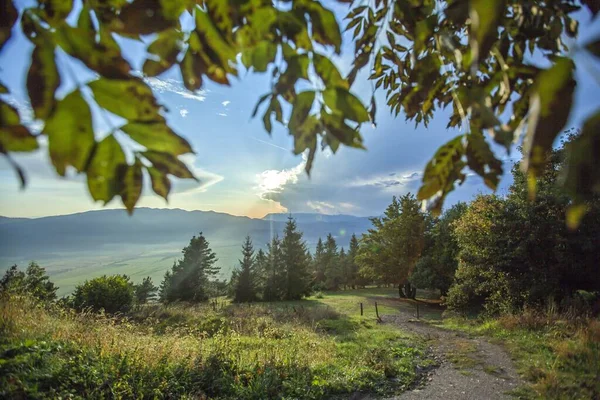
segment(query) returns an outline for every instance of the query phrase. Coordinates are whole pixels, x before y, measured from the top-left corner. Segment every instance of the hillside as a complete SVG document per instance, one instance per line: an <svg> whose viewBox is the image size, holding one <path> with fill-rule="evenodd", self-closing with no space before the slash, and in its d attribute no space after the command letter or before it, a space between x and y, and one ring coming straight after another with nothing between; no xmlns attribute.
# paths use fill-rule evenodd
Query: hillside
<svg viewBox="0 0 600 400"><path fill-rule="evenodd" d="M208 211L188 211L177 209L162 209L140 208L130 217L122 210L104 210L57 216L27 219L2 217L0 225L0 269L5 269L16 263L23 266L34 259L46 268L56 283L61 287L60 294L66 294L78 283L90 277L111 273L127 273L136 281L148 274L158 283L164 272L179 255L181 250L193 235L203 232L218 256L223 278L227 277L237 262L242 242L246 234L251 236L257 248L265 247L272 235L281 235L288 214L270 214L261 220ZM294 215L308 245L312 249L319 237L332 233L340 246L347 246L352 233L362 234L371 226L368 218L343 215L327 215L303 213Z"/></svg>

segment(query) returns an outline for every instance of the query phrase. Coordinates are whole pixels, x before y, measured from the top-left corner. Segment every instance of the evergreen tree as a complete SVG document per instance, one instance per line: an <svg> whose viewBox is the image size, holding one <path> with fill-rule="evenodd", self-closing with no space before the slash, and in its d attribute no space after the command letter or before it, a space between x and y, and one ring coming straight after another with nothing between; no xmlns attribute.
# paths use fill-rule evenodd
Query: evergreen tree
<svg viewBox="0 0 600 400"><path fill-rule="evenodd" d="M34 262L31 262L25 272L19 270L17 265L14 265L6 271L5 275L0 280L0 293L7 293L23 295L28 295L45 302L56 300L56 292L58 288L50 281L45 269Z"/></svg>
<svg viewBox="0 0 600 400"><path fill-rule="evenodd" d="M250 302L256 300L255 265L254 251L251 239L248 235L242 247L242 252L243 258L239 261L240 265L235 289L234 302Z"/></svg>
<svg viewBox="0 0 600 400"><path fill-rule="evenodd" d="M349 274L348 276L349 269L348 256L345 251L343 247L342 247L339 253L338 259L339 261L341 272L341 285L343 289L345 289L349 286Z"/></svg>
<svg viewBox="0 0 600 400"><path fill-rule="evenodd" d="M144 278L141 284L134 285L134 292L137 305L138 304L145 304L150 300L154 300L156 296L156 292L160 289L153 285L151 277L147 276L149 277Z"/></svg>
<svg viewBox="0 0 600 400"><path fill-rule="evenodd" d="M276 235L269 244L263 276L265 277L265 281L262 293L262 299L265 301L272 301L281 300L284 296L284 291L286 279L284 262L281 247L281 241Z"/></svg>
<svg viewBox="0 0 600 400"><path fill-rule="evenodd" d="M209 280L217 274L220 269L214 265L217 261L216 255L210 248L208 242L200 232L198 237L194 236L190 241L189 245L182 250L183 258L174 264L170 274L165 274L165 280L161 286L161 297L167 302L178 300L184 301L195 302L205 301L208 297Z"/></svg>
<svg viewBox="0 0 600 400"><path fill-rule="evenodd" d="M284 299L289 300L297 300L310 293L310 287L309 254L305 243L302 239L303 233L297 230L297 226L295 220L289 217L285 227L283 239L281 243L281 250L284 262L285 270L285 276Z"/></svg>
<svg viewBox="0 0 600 400"><path fill-rule="evenodd" d="M342 269L339 260L339 256L336 242L332 235L328 234L325 245L325 252L324 256L325 264L325 285L328 290L337 290L342 282Z"/></svg>
<svg viewBox="0 0 600 400"><path fill-rule="evenodd" d="M173 266L172 266L171 270L167 270L164 275L163 280L159 286L158 295L159 301L163 303L167 303L176 300L172 296L171 286L172 278L172 271L177 267L177 262L174 262Z"/></svg>
<svg viewBox="0 0 600 400"><path fill-rule="evenodd" d="M346 281L347 285L354 289L361 283L359 279L359 270L358 266L356 262L356 257L358 253L359 247L359 243L357 238L355 234L353 234L350 241L349 250L347 254L347 258L346 277Z"/></svg>
<svg viewBox="0 0 600 400"><path fill-rule="evenodd" d="M256 290L259 295L263 294L267 278L266 274L268 258L267 254L261 249L259 249L255 257L255 278Z"/></svg>
<svg viewBox="0 0 600 400"><path fill-rule="evenodd" d="M414 196L409 193L399 199L394 196L391 204L387 207L383 217L370 219L374 226L363 237L356 260L360 266L362 275L377 282L397 285L400 297L415 297L416 291L408 280L421 254L424 243L425 218L420 209L420 205Z"/></svg>
<svg viewBox="0 0 600 400"><path fill-rule="evenodd" d="M314 288L319 290L323 288L325 284L325 248L322 239L319 237L316 247L314 256L312 261L313 277L313 284Z"/></svg>

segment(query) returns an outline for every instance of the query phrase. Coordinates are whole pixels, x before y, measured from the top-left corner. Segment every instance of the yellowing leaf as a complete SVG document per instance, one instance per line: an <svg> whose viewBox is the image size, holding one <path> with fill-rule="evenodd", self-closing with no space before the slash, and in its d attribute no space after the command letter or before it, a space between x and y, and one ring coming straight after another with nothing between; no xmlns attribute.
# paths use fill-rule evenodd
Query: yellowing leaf
<svg viewBox="0 0 600 400"><path fill-rule="evenodd" d="M76 90L57 103L53 112L47 120L44 129L43 133L48 136L50 157L56 170L59 175L64 176L68 165L72 166L79 172L83 171L86 165L91 150L94 144L94 135L92 126L91 113L88 105L81 95L80 90Z"/></svg>
<svg viewBox="0 0 600 400"><path fill-rule="evenodd" d="M161 171L157 169L152 167L148 167L147 170L150 176L153 190L155 193L167 200L171 188L171 184L169 179L167 175Z"/></svg>
<svg viewBox="0 0 600 400"><path fill-rule="evenodd" d="M467 165L480 176L484 179L484 183L492 190L496 190L500 178L503 172L502 166L502 162L496 158L489 145L481 132L473 132L467 135L467 144L466 149Z"/></svg>
<svg viewBox="0 0 600 400"><path fill-rule="evenodd" d="M313 52L313 60L314 66L316 71L319 76L328 87L333 87L338 86L347 89L349 88L349 84L341 75L337 68L329 58L323 56Z"/></svg>
<svg viewBox="0 0 600 400"><path fill-rule="evenodd" d="M122 201L130 215L133 213L133 210L142 193L143 181L142 163L137 158L133 165L121 165L118 169L118 179L120 190L119 194L121 195Z"/></svg>
<svg viewBox="0 0 600 400"><path fill-rule="evenodd" d="M22 152L29 152L37 149L38 145L36 137L31 134L27 128L21 125L20 116L15 108L1 100L0 101L0 153L5 153L9 151Z"/></svg>
<svg viewBox="0 0 600 400"><path fill-rule="evenodd" d="M471 44L471 48L475 55L472 60L476 62L479 58L487 57L490 48L496 38L499 23L504 16L505 0L470 0L471 31L469 35L469 39Z"/></svg>
<svg viewBox="0 0 600 400"><path fill-rule="evenodd" d="M8 40L11 36L12 28L18 17L18 12L14 6L12 1L2 1L2 10L0 13L0 51Z"/></svg>
<svg viewBox="0 0 600 400"><path fill-rule="evenodd" d="M308 116L315 98L315 91L306 91L298 94L293 104L293 108L288 125L291 133L295 134L295 130L298 126L302 125Z"/></svg>
<svg viewBox="0 0 600 400"><path fill-rule="evenodd" d="M179 155L193 152L190 145L187 140L178 135L163 122L151 122L147 123L141 122L131 122L120 129L128 134L131 138L148 149L170 153L176 156Z"/></svg>
<svg viewBox="0 0 600 400"><path fill-rule="evenodd" d="M114 79L101 78L90 83L89 86L93 91L95 99L100 106L115 114L119 115L131 121L158 122L164 121L164 118L159 114L160 106L158 105L150 87L141 80L137 79L120 80Z"/></svg>
<svg viewBox="0 0 600 400"><path fill-rule="evenodd" d="M32 107L36 118L42 119L46 119L50 113L55 102L54 98L56 90L60 85L61 80L59 74L55 61L54 45L45 44L36 46L32 54L32 61L27 78L27 87Z"/></svg>
<svg viewBox="0 0 600 400"><path fill-rule="evenodd" d="M535 81L530 107L527 131L524 143L524 156L523 168L535 178L541 175L546 163L547 154L552 148L553 143L567 122L570 113L575 85L573 77L574 64L570 59L559 58L553 67L540 73Z"/></svg>
<svg viewBox="0 0 600 400"><path fill-rule="evenodd" d="M328 88L323 93L323 97L326 105L335 113L341 113L346 118L360 123L369 121L369 116L368 112L360 100L349 92L347 89L339 88Z"/></svg>
<svg viewBox="0 0 600 400"><path fill-rule="evenodd" d="M179 178L192 179L196 179L185 164L176 157L171 154L157 151L146 151L141 154L152 163L155 168L165 174L173 175Z"/></svg>
<svg viewBox="0 0 600 400"><path fill-rule="evenodd" d="M120 184L118 173L119 169L126 165L126 158L120 144L113 135L109 135L97 144L94 151L87 169L87 182L89 191L92 197L96 201L103 201L106 205L115 195L119 194Z"/></svg>
<svg viewBox="0 0 600 400"><path fill-rule="evenodd" d="M182 33L174 29L170 29L159 34L156 40L149 45L147 51L159 58L159 60L147 59L144 64L143 69L144 74L151 76L156 76L162 73L168 69L177 61L177 57L181 51L182 41Z"/></svg>
<svg viewBox="0 0 600 400"><path fill-rule="evenodd" d="M119 32L131 35L144 35L162 31L177 24L179 15L173 10L167 12L163 8L163 2L159 0L135 0L121 8L118 21L114 21L114 28ZM170 2L176 4L181 2L174 0L170 0ZM180 14L184 8L180 7Z"/></svg>

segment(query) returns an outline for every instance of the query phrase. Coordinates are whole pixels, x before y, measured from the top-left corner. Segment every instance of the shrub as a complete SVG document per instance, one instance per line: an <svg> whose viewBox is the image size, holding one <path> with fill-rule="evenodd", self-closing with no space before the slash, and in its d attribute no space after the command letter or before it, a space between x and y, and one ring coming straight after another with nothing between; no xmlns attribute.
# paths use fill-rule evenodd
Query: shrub
<svg viewBox="0 0 600 400"><path fill-rule="evenodd" d="M134 297L134 288L127 275L118 275L104 276L86 281L84 284L77 286L74 293L72 302L74 307L79 309L88 308L98 311L101 309L108 313L125 312L132 306Z"/></svg>

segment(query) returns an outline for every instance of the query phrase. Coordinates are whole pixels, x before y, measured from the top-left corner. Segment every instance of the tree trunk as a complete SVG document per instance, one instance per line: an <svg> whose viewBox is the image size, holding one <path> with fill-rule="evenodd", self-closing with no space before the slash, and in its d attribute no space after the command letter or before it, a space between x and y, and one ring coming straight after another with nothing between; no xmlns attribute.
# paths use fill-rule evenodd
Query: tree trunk
<svg viewBox="0 0 600 400"><path fill-rule="evenodd" d="M406 298L415 299L416 295L416 287L412 287L412 286L409 281L403 285L404 287L404 293L402 293L402 285L399 286L399 290L402 298Z"/></svg>

